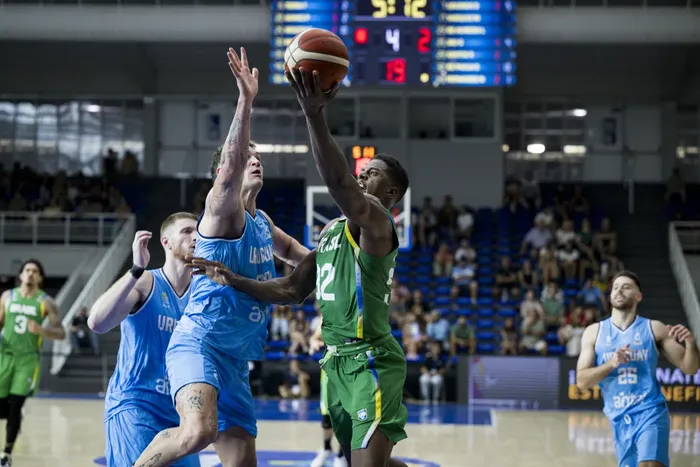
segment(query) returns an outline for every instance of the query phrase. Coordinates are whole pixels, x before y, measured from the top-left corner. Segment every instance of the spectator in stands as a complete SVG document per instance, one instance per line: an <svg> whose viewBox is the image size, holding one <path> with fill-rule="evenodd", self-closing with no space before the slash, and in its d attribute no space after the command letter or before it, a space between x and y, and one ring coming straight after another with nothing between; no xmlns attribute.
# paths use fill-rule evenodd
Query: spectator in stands
<svg viewBox="0 0 700 467"><path fill-rule="evenodd" d="M574 193L568 204L569 212L570 216L576 218L587 217L589 214L589 204L583 193L583 187L580 185L576 185L574 188Z"/></svg>
<svg viewBox="0 0 700 467"><path fill-rule="evenodd" d="M467 320L466 316L461 315L458 319L456 323L451 326L450 333L450 356L453 357L465 350L471 354L474 354L476 350L476 338L474 330Z"/></svg>
<svg viewBox="0 0 700 467"><path fill-rule="evenodd" d="M548 326L558 326L560 323L564 315L564 295L555 281L549 281L546 285L542 293L540 300L545 313L545 324Z"/></svg>
<svg viewBox="0 0 700 467"><path fill-rule="evenodd" d="M117 173L117 168L119 160L117 152L112 149L113 148L108 148L107 153L103 159L103 165L102 167L104 175L110 179L112 179Z"/></svg>
<svg viewBox="0 0 700 467"><path fill-rule="evenodd" d="M518 335L513 318L506 318L503 322L503 327L500 332L501 340L500 355L517 355L518 351Z"/></svg>
<svg viewBox="0 0 700 467"><path fill-rule="evenodd" d="M407 359L415 360L423 346L425 339L425 335L421 327L421 323L419 317L413 312L407 314L402 330L403 344L406 354Z"/></svg>
<svg viewBox="0 0 700 467"><path fill-rule="evenodd" d="M533 223L535 225L539 224L543 225L547 229L551 229L554 223L554 213L553 208L548 206L539 212L535 217Z"/></svg>
<svg viewBox="0 0 700 467"><path fill-rule="evenodd" d="M398 279L394 276L392 283L389 306L390 320L393 321L394 328L400 328L404 319L407 308L407 303L411 298L411 294L407 287L401 284Z"/></svg>
<svg viewBox="0 0 700 467"><path fill-rule="evenodd" d="M322 314L320 309L317 303L314 303L314 307L316 311L316 315L314 317L311 321L309 326L309 330L310 334L312 334L321 326L322 322Z"/></svg>
<svg viewBox="0 0 700 467"><path fill-rule="evenodd" d="M283 399L306 398L310 395L309 375L300 369L299 361L293 359L289 361L289 369L283 384L278 387L279 394Z"/></svg>
<svg viewBox="0 0 700 467"><path fill-rule="evenodd" d="M291 310L289 306L274 305L272 311L270 322L270 335L273 341L282 340L289 340L289 320L291 316Z"/></svg>
<svg viewBox="0 0 700 467"><path fill-rule="evenodd" d="M435 243L437 237L438 221L437 213L432 204L432 197L425 197L423 205L420 212L420 226L419 230L420 234L419 237L420 245L425 248L430 247Z"/></svg>
<svg viewBox="0 0 700 467"><path fill-rule="evenodd" d="M90 330L87 323L88 319L88 311L87 307L82 307L72 321L70 329L70 336L73 352L79 352L82 350L91 350L96 356L100 353L98 336Z"/></svg>
<svg viewBox="0 0 700 467"><path fill-rule="evenodd" d="M594 322L594 315L592 310L587 310L585 314L581 311L581 307L577 307L569 318L558 331L557 334L560 344L564 345L566 349L566 355L570 357L576 357L580 354L582 335L586 327Z"/></svg>
<svg viewBox="0 0 700 467"><path fill-rule="evenodd" d="M576 234L573 228L573 221L569 220L563 220L560 227L555 234L557 246L562 247L571 242L575 242Z"/></svg>
<svg viewBox="0 0 700 467"><path fill-rule="evenodd" d="M421 397L422 401L432 401L433 404L437 404L441 400L444 381L444 366L442 360L442 348L438 342L431 342L426 357L420 369L421 375L419 378Z"/></svg>
<svg viewBox="0 0 700 467"><path fill-rule="evenodd" d="M578 303L582 305L586 309L591 308L600 312L606 308L606 300L600 289L594 286L592 280L588 279L584 283L583 287L579 291L576 298Z"/></svg>
<svg viewBox="0 0 700 467"><path fill-rule="evenodd" d="M557 215L562 219L568 219L569 215L569 209L568 196L566 192L565 188L563 184L559 184L556 189L554 196L554 210Z"/></svg>
<svg viewBox="0 0 700 467"><path fill-rule="evenodd" d="M407 306L410 312L417 313L418 316L421 316L425 313L429 312L431 309L429 305L424 299L423 292L419 289L415 289L412 294L412 298L407 302Z"/></svg>
<svg viewBox="0 0 700 467"><path fill-rule="evenodd" d="M530 309L522 323L521 330L520 351L536 351L543 355L547 354L547 345L543 338L546 332L546 323L537 314L533 309Z"/></svg>
<svg viewBox="0 0 700 467"><path fill-rule="evenodd" d="M520 210L527 210L528 206L521 193L520 180L513 177L508 177L505 184L504 191L504 206L511 214L515 214Z"/></svg>
<svg viewBox="0 0 700 467"><path fill-rule="evenodd" d="M518 270L512 265L509 256L503 256L499 267L496 272L495 279L495 283L496 285L493 291L494 299L500 297L501 301L506 301L511 297L515 298L519 296L520 292L518 278L517 274Z"/></svg>
<svg viewBox="0 0 700 467"><path fill-rule="evenodd" d="M521 193L524 200L530 209L539 209L541 202L541 194L538 182L532 170L528 170L520 181Z"/></svg>
<svg viewBox="0 0 700 467"><path fill-rule="evenodd" d="M450 322L443 316L439 310L433 310L433 312L429 314L426 329L426 335L428 339L434 342L439 342L445 350L449 349L450 333Z"/></svg>
<svg viewBox="0 0 700 467"><path fill-rule="evenodd" d="M536 270L532 269L532 262L526 259L521 263L521 267L518 273L518 281L522 290L534 289L538 287L539 283L539 276Z"/></svg>
<svg viewBox="0 0 700 467"><path fill-rule="evenodd" d="M561 270L562 270L565 278L569 280L577 278L578 269L579 251L574 246L573 240L570 240L557 251L557 258L559 262Z"/></svg>
<svg viewBox="0 0 700 467"><path fill-rule="evenodd" d="M303 354L308 353L309 348L308 344L309 336L309 328L308 323L305 318L304 311L300 309L296 311L289 323L290 340L291 342L289 352L292 355L296 355L300 348Z"/></svg>
<svg viewBox="0 0 700 467"><path fill-rule="evenodd" d="M470 285L475 281L476 271L477 267L475 263L470 263L465 259L461 259L453 269L452 274L453 283L459 290L459 294L462 296L470 296Z"/></svg>
<svg viewBox="0 0 700 467"><path fill-rule="evenodd" d="M471 234L474 228L475 220L474 215L472 209L465 205L461 208L457 217L457 233L460 238L468 238Z"/></svg>
<svg viewBox="0 0 700 467"><path fill-rule="evenodd" d="M535 297L534 291L530 289L526 292L524 300L520 303L520 313L522 318L526 318L531 310L534 310L537 315L542 319L545 319L545 312L541 303Z"/></svg>
<svg viewBox="0 0 700 467"><path fill-rule="evenodd" d="M599 289L603 297L607 297L608 293L608 282L604 281L601 277L600 273L597 270L593 275L592 279L592 283L595 287Z"/></svg>
<svg viewBox="0 0 700 467"><path fill-rule="evenodd" d="M686 200L686 189L684 181L681 176L679 168L674 168L672 174L667 183L665 198L668 204L670 216L674 219L679 219L683 216L683 211Z"/></svg>
<svg viewBox="0 0 700 467"><path fill-rule="evenodd" d="M456 261L466 260L468 262L473 262L476 260L477 256L476 250L471 246L468 239L465 238L461 240L459 247L455 253L454 257Z"/></svg>
<svg viewBox="0 0 700 467"><path fill-rule="evenodd" d="M448 235L453 241L455 237L455 230L457 219L457 210L453 203L453 197L448 195L444 197L443 204L438 213L438 226L441 232Z"/></svg>
<svg viewBox="0 0 700 467"><path fill-rule="evenodd" d="M435 254L433 264L433 275L436 277L449 277L451 276L454 260L453 256L447 244L442 243Z"/></svg>
<svg viewBox="0 0 700 467"><path fill-rule="evenodd" d="M560 271L559 264L557 260L557 253L553 242L546 247L540 250L539 261L539 268L542 274L542 279L543 283L548 283L552 281L559 281Z"/></svg>
<svg viewBox="0 0 700 467"><path fill-rule="evenodd" d="M601 222L601 229L594 234L593 241L594 249L596 254L601 261L606 261L610 256L614 256L617 251L617 233L612 228L611 223L609 218L603 218Z"/></svg>
<svg viewBox="0 0 700 467"><path fill-rule="evenodd" d="M523 240L521 247L521 255L525 255L530 248L540 250L548 245L552 239L552 235L551 231L547 226L542 218L536 219L536 224L528 231Z"/></svg>
<svg viewBox="0 0 700 467"><path fill-rule="evenodd" d="M598 268L598 264L595 257L593 245L593 233L589 219L584 218L581 223L581 229L576 235L575 240L575 244L580 254L579 267L579 282L582 282L587 276L589 272L595 272Z"/></svg>
<svg viewBox="0 0 700 467"><path fill-rule="evenodd" d="M139 165L137 157L135 153L127 150L125 152L121 162L120 170L122 174L134 175L139 173Z"/></svg>

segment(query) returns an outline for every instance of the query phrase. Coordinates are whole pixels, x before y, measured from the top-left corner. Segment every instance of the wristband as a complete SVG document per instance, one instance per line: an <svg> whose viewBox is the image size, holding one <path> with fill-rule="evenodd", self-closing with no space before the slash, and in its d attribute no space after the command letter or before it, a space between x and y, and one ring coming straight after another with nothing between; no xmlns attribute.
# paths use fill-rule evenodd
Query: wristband
<svg viewBox="0 0 700 467"><path fill-rule="evenodd" d="M138 279L142 276L145 271L145 269L136 265L133 265L129 272L130 272L133 277L137 279Z"/></svg>

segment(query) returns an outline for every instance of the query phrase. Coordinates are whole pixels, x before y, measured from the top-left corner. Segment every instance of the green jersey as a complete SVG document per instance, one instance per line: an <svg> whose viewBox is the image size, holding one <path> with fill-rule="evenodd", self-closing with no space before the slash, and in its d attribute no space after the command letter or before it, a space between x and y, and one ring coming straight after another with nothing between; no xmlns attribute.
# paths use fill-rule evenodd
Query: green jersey
<svg viewBox="0 0 700 467"><path fill-rule="evenodd" d="M391 334L389 322L389 301L395 265L397 249L383 257L372 256L362 251L350 233L346 219L341 219L332 224L319 241L316 251L316 298L323 317L322 332L324 342L329 345L342 345L354 340L370 340Z"/></svg>
<svg viewBox="0 0 700 467"><path fill-rule="evenodd" d="M0 352L21 355L34 354L38 355L41 347L42 337L29 331L28 326L29 321L34 321L41 326L46 316L45 303L48 295L40 289L32 297L24 297L20 292L19 287L11 290L8 300L5 304L4 317L4 325L0 347Z"/></svg>

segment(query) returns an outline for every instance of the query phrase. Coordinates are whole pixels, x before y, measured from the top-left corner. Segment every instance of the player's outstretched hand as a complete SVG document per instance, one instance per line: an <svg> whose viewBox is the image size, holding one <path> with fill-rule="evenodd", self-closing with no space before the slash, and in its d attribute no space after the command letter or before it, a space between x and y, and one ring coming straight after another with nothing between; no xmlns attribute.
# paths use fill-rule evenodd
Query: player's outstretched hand
<svg viewBox="0 0 700 467"><path fill-rule="evenodd" d="M234 276L233 272L224 265L222 263L208 260L190 255L185 255L185 267L191 270L191 275L205 275L215 282L222 285L231 285L231 280Z"/></svg>
<svg viewBox="0 0 700 467"><path fill-rule="evenodd" d="M628 363L630 360L630 355L631 353L630 348L630 344L628 344L623 347L616 350L614 355L611 361L614 368L618 368L620 365Z"/></svg>
<svg viewBox="0 0 700 467"><path fill-rule="evenodd" d="M324 92L322 89L318 72L314 70L311 74L307 73L303 68L289 70L285 75L294 90L302 110L306 116L314 116L319 114L325 105L333 99L339 90L340 83L336 83L330 91Z"/></svg>
<svg viewBox="0 0 700 467"><path fill-rule="evenodd" d="M693 344L695 343L695 338L691 331L685 326L681 325L676 325L672 326L668 325L669 331L669 336L675 339L680 343Z"/></svg>
<svg viewBox="0 0 700 467"><path fill-rule="evenodd" d="M259 72L257 68L250 69L245 48L241 48L241 53L240 58L233 48L229 48L227 55L229 62L229 66L233 74L236 78L239 91L242 97L252 101L258 92L258 82Z"/></svg>
<svg viewBox="0 0 700 467"><path fill-rule="evenodd" d="M150 253L148 249L148 243L152 236L152 233L147 231L136 231L132 245L133 264L138 267L142 268L146 268L150 260Z"/></svg>

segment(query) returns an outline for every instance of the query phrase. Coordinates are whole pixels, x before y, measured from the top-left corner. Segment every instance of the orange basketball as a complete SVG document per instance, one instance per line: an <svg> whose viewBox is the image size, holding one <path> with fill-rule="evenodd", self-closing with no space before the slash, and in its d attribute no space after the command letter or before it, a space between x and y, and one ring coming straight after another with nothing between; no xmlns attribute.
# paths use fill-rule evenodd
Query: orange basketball
<svg viewBox="0 0 700 467"><path fill-rule="evenodd" d="M284 55L285 71L292 69L304 68L305 72L310 73L315 70L319 74L322 90L327 91L332 89L334 83L341 82L347 74L349 65L349 55L346 46L338 36L327 30L312 28L301 32L294 38L287 48Z"/></svg>

